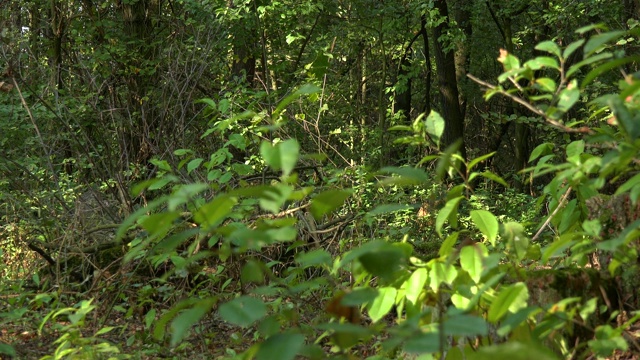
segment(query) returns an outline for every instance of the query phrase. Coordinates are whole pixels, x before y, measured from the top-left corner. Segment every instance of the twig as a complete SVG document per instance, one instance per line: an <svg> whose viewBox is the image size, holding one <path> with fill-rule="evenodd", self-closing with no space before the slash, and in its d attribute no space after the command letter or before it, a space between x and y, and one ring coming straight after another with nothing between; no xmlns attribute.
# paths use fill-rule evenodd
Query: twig
<svg viewBox="0 0 640 360"><path fill-rule="evenodd" d="M560 200L556 208L540 228L531 240L534 241L539 237L545 227L549 224L551 220L564 205L565 202L573 187L569 186L566 191L565 193Z"/></svg>
<svg viewBox="0 0 640 360"><path fill-rule="evenodd" d="M565 132L572 133L578 133L595 134L592 130L587 127L571 128L555 120L548 117L546 113L525 100L508 92L501 89L497 89L497 87L487 82L481 80L477 78L470 74L466 75L473 81L489 89L494 90L502 95L507 97L517 103L523 106L535 114L542 117L548 124L561 130Z"/></svg>

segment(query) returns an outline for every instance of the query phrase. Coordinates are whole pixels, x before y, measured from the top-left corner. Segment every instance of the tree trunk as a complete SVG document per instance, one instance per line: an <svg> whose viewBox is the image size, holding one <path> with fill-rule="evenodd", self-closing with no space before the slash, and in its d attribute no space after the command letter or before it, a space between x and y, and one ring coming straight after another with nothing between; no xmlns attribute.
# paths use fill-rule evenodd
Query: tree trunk
<svg viewBox="0 0 640 360"><path fill-rule="evenodd" d="M464 119L466 114L467 102L466 85L468 82L467 73L470 65L469 50L467 46L470 42L472 34L472 30L471 15L469 9L469 2L462 0L453 0L454 10L454 17L458 25L464 34L464 38L456 44L455 60L456 66L456 77L459 93L459 100L462 116Z"/></svg>
<svg viewBox="0 0 640 360"><path fill-rule="evenodd" d="M426 61L425 93L424 104L424 112L428 115L431 111L431 93L432 71L432 67L429 44L429 38L427 28L427 23L426 16L427 15L423 14L420 19L421 23L421 27L420 32L423 39L425 59Z"/></svg>
<svg viewBox="0 0 640 360"><path fill-rule="evenodd" d="M441 38L449 24L449 16L447 4L445 0L436 0L434 3L440 14L440 16L446 19L433 29L435 57L441 98L442 115L445 120L445 127L442 139L442 145L446 147L457 141L461 141L460 152L462 157L466 159L466 153L464 141L464 120L459 101L459 95L456 77L456 69L454 52L450 50L444 50L446 45Z"/></svg>
<svg viewBox="0 0 640 360"><path fill-rule="evenodd" d="M134 2L122 3L122 14L124 22L124 28L129 37L129 50L134 54L140 54L132 59L132 66L136 69L128 76L130 122L124 124L122 143L122 151L125 156L121 165L125 169L132 163L145 164L154 154L152 140L160 138L162 134L155 134L155 130L158 126L160 119L156 118L157 112L151 102L146 100L149 91L153 89L157 81L157 71L150 71L149 67L155 59L157 47L154 43L154 34L155 26L152 20L154 16L159 16L159 0L139 0Z"/></svg>

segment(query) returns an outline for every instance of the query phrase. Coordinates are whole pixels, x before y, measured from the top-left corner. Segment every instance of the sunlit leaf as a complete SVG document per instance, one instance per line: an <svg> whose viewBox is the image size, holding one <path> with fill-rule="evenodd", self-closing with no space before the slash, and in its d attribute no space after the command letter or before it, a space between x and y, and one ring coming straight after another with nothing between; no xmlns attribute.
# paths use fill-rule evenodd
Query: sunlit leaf
<svg viewBox="0 0 640 360"><path fill-rule="evenodd" d="M558 108L561 111L565 112L569 111L574 104L578 101L580 95L580 91L577 87L577 83L574 81L568 85L568 87L562 90L559 95Z"/></svg>
<svg viewBox="0 0 640 360"><path fill-rule="evenodd" d="M462 269L466 271L474 282L478 283L481 278L483 270L482 257L482 253L474 246L466 246L461 249L460 254L460 264Z"/></svg>
<svg viewBox="0 0 640 360"><path fill-rule="evenodd" d="M465 198L463 196L459 196L448 201L444 207L439 211L436 220L436 230L438 234L442 236L442 228L446 220L452 217L457 217L457 210L461 200ZM455 226L455 223L451 223L452 226Z"/></svg>
<svg viewBox="0 0 640 360"><path fill-rule="evenodd" d="M551 41L544 41L535 46L536 51L537 50L544 51L552 54L558 57L559 59L561 56L561 50L560 48L555 42Z"/></svg>
<svg viewBox="0 0 640 360"><path fill-rule="evenodd" d="M415 270L411 276L405 282L403 286L405 290L405 296L407 300L413 304L417 304L418 299L423 290L426 283L428 279L428 272L426 268L420 268Z"/></svg>
<svg viewBox="0 0 640 360"><path fill-rule="evenodd" d="M373 300L368 308L369 315L374 323L380 320L391 311L395 302L397 291L394 287L383 287L378 289L378 294Z"/></svg>
<svg viewBox="0 0 640 360"><path fill-rule="evenodd" d="M493 301L489 309L487 317L489 321L494 323L498 321L509 312L514 313L526 307L529 296L527 287L522 281L508 286L503 287L497 297Z"/></svg>
<svg viewBox="0 0 640 360"><path fill-rule="evenodd" d="M440 139L444 131L445 122L441 115L437 112L432 110L428 116L426 120L426 130L429 135L436 145L439 145Z"/></svg>
<svg viewBox="0 0 640 360"><path fill-rule="evenodd" d="M299 156L299 143L294 139L290 139L273 145L268 142L262 142L260 149L260 153L266 164L275 170L282 170L284 176L288 176L294 169Z"/></svg>
<svg viewBox="0 0 640 360"><path fill-rule="evenodd" d="M474 210L470 212L471 219L478 228L487 238L489 242L493 245L495 245L495 241L497 237L499 229L498 219L491 212L484 210Z"/></svg>

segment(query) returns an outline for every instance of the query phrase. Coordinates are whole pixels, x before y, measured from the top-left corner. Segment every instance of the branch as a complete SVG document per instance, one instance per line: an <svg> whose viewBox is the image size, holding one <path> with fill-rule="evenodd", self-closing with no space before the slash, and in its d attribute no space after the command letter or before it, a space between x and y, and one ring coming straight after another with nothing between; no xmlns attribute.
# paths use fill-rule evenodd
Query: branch
<svg viewBox="0 0 640 360"><path fill-rule="evenodd" d="M548 117L546 113L525 100L502 89L496 89L498 87L479 79L470 74L466 75L473 81L489 89L493 90L523 106L535 114L541 117L550 125L568 133L578 133L595 134L592 130L587 127L574 128L568 127L558 121Z"/></svg>
<svg viewBox="0 0 640 360"><path fill-rule="evenodd" d="M566 191L565 193L560 200L556 208L548 218L533 237L531 240L534 241L539 237L545 227L549 224L551 220L564 205L565 202L573 187L569 186Z"/></svg>

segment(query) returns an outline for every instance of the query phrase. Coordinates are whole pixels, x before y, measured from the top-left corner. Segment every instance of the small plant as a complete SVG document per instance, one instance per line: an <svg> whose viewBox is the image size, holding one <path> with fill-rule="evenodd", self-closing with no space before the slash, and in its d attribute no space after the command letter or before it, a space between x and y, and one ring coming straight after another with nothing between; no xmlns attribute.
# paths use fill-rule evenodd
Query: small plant
<svg viewBox="0 0 640 360"><path fill-rule="evenodd" d="M120 353L118 347L99 337L113 330L115 327L105 327L100 329L92 337L85 337L82 333L87 315L95 309L95 305L91 304L93 299L86 301L82 301L74 307L70 307L50 312L41 323L39 330L40 334L49 320L58 320L54 325L55 330L62 334L54 343L58 345L54 353L41 358L41 360L76 359L90 359L103 358L106 356ZM117 357L110 356L108 359L121 359L130 357L121 355Z"/></svg>

